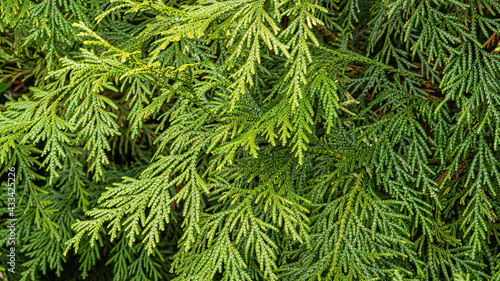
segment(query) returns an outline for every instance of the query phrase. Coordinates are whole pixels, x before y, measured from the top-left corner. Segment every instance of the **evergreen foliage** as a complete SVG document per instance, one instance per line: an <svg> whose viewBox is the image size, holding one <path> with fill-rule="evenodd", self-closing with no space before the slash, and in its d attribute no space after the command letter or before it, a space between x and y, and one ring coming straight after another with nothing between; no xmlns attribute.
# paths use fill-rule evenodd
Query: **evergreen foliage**
<svg viewBox="0 0 500 281"><path fill-rule="evenodd" d="M500 224L498 220L500 183L500 1L494 0L179 0L3 0L0 5L0 174L6 177L9 167L16 167L16 249L16 274L6 273L7 247L2 247L0 272L10 280L176 280L500 280ZM0 242L7 246L7 180L2 181Z"/></svg>

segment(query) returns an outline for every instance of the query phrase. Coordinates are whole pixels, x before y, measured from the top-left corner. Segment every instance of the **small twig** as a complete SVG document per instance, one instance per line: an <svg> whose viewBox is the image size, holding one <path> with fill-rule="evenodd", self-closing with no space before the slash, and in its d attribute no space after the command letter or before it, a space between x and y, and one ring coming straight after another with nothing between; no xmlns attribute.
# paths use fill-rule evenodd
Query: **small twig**
<svg viewBox="0 0 500 281"><path fill-rule="evenodd" d="M484 43L482 47L488 49L492 47L496 47L498 44L500 40L500 36L496 33L493 33L488 40Z"/></svg>
<svg viewBox="0 0 500 281"><path fill-rule="evenodd" d="M330 39L332 41L336 41L339 37L334 33L326 28L325 26L319 24L314 26L317 30L318 30L324 35Z"/></svg>

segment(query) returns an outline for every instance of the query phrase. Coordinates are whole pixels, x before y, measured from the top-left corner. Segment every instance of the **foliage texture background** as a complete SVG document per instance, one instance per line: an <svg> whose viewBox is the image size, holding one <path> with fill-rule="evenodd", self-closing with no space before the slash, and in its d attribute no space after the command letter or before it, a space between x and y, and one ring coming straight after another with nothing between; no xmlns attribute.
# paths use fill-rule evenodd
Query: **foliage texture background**
<svg viewBox="0 0 500 281"><path fill-rule="evenodd" d="M500 1L494 0L147 0L5 0L0 2L0 173L5 179L9 167L17 167L17 240L16 274L6 275L9 280L362 280L500 280L499 246L500 136ZM7 220L7 181L2 181L2 224ZM0 228L0 242L7 246L8 228ZM1 263L6 264L7 247L2 247Z"/></svg>

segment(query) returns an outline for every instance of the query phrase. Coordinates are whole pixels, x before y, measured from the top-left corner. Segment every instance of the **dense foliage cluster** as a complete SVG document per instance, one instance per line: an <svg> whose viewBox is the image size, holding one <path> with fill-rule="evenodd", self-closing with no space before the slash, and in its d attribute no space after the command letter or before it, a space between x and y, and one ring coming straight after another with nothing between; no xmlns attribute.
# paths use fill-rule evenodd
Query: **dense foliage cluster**
<svg viewBox="0 0 500 281"><path fill-rule="evenodd" d="M0 136L1 211L2 277L6 280L75 280L116 281L177 280L500 280L500 207L498 196L500 189L500 0L40 0L3 0L0 4ZM16 248L16 273L7 272L7 171L16 167Z"/></svg>

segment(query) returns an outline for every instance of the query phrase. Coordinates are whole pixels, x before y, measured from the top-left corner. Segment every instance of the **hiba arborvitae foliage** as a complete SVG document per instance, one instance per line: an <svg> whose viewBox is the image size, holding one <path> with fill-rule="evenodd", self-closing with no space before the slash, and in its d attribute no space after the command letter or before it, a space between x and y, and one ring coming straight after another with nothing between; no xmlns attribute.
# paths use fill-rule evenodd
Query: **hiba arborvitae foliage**
<svg viewBox="0 0 500 281"><path fill-rule="evenodd" d="M500 280L500 203L500 0L15 0L0 1L0 152L2 225L0 235L4 280L93 280L97 281L196 280L294 280ZM8 230L7 170L16 167L16 273L6 272Z"/></svg>

